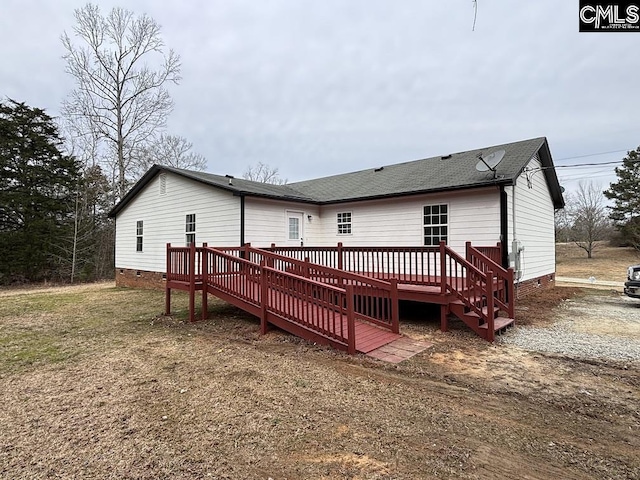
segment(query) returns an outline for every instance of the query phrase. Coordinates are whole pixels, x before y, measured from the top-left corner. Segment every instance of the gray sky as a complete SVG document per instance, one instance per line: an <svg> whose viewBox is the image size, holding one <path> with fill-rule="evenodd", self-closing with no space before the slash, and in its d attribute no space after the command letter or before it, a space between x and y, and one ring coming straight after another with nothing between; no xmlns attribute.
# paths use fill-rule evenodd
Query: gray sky
<svg viewBox="0 0 640 480"><path fill-rule="evenodd" d="M472 32L473 8L472 0L405 0L398 2L375 0L221 0L181 2L129 0L125 3L98 1L104 14L114 6L123 6L137 13L147 13L160 23L165 43L181 55L183 81L169 88L176 105L168 124L169 133L185 136L208 161L210 173L241 175L247 165L262 161L280 169L281 176L296 181L546 135L557 165L616 161L639 145L640 33L578 33L578 1L537 0L529 3L510 0L478 0L477 28ZM0 23L0 94L58 114L61 102L73 87L73 79L65 73L61 32L73 33L73 10L85 4L68 0L2 0ZM562 183L571 191L579 179L594 180L606 187L615 177L612 165L588 168L557 169ZM575 157L613 151L618 152L581 158Z"/></svg>

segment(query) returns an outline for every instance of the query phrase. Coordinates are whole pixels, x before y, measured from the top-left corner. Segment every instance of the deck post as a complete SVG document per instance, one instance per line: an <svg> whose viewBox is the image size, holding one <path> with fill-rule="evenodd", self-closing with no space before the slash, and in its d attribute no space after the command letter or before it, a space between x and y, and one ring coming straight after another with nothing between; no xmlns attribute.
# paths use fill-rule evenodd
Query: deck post
<svg viewBox="0 0 640 480"><path fill-rule="evenodd" d="M304 260L305 264L303 268L303 276L308 279L310 278L310 262L309 257L305 257Z"/></svg>
<svg viewBox="0 0 640 480"><path fill-rule="evenodd" d="M489 268L486 273L487 297L487 318L488 322L487 339L489 342L493 342L495 334L494 325L494 319L495 315L494 306L494 292L493 271Z"/></svg>
<svg viewBox="0 0 640 480"><path fill-rule="evenodd" d="M399 307L398 284L398 280L394 278L390 279L391 299L391 329L392 333L399 334Z"/></svg>
<svg viewBox="0 0 640 480"><path fill-rule="evenodd" d="M170 253L171 243L166 243L166 263L165 286L165 315L170 315L171 305L171 287L170 289L169 284L171 277L171 255Z"/></svg>
<svg viewBox="0 0 640 480"><path fill-rule="evenodd" d="M465 244L465 258L468 262L472 263L470 250L471 244L471 242L469 241L468 240Z"/></svg>
<svg viewBox="0 0 640 480"><path fill-rule="evenodd" d="M343 270L343 244L344 243L340 242L337 245L337 267L339 270Z"/></svg>
<svg viewBox="0 0 640 480"><path fill-rule="evenodd" d="M440 319L441 327L440 327L442 332L447 332L448 330L448 319L449 309L448 305L444 304L440 306Z"/></svg>
<svg viewBox="0 0 640 480"><path fill-rule="evenodd" d="M206 320L208 317L208 293L207 289L208 279L208 254L206 248L208 243L203 243L201 262L201 266L202 296L202 321Z"/></svg>
<svg viewBox="0 0 640 480"><path fill-rule="evenodd" d="M352 285L347 285L345 288L346 293L347 315L348 348L347 350L348 354L356 354L355 322L354 303L354 289Z"/></svg>
<svg viewBox="0 0 640 480"><path fill-rule="evenodd" d="M442 295L446 294L447 279L446 264L446 251L445 242L441 241L440 244L440 286Z"/></svg>
<svg viewBox="0 0 640 480"><path fill-rule="evenodd" d="M260 297L261 315L260 314L261 326L260 331L262 335L266 334L268 331L267 315L268 309L268 287L267 278L266 263L263 259L260 264L260 285L261 289L260 293Z"/></svg>
<svg viewBox="0 0 640 480"><path fill-rule="evenodd" d="M195 242L190 244L189 257L189 321L194 323L195 319L195 262L196 254Z"/></svg>

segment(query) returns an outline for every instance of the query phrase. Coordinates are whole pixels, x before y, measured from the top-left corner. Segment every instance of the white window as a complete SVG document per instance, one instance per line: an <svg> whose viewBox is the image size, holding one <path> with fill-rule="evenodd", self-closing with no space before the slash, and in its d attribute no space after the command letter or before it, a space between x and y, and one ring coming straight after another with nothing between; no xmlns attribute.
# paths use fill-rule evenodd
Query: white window
<svg viewBox="0 0 640 480"><path fill-rule="evenodd" d="M196 214L186 214L186 224L185 228L186 236L185 238L187 247L191 245L191 244L196 242Z"/></svg>
<svg viewBox="0 0 640 480"><path fill-rule="evenodd" d="M448 207L445 203L438 205L432 205L424 206L423 216L424 240L424 246L435 246L439 245L440 241L448 242Z"/></svg>
<svg viewBox="0 0 640 480"><path fill-rule="evenodd" d="M296 217L289 217L288 222L288 239L291 240L296 240L296 241L300 239L300 219Z"/></svg>
<svg viewBox="0 0 640 480"><path fill-rule="evenodd" d="M338 231L337 229L339 235L346 235L352 233L352 212L343 212L341 213L337 213L337 223Z"/></svg>
<svg viewBox="0 0 640 480"><path fill-rule="evenodd" d="M136 252L142 252L143 250L143 220L142 222L141 220L136 222Z"/></svg>

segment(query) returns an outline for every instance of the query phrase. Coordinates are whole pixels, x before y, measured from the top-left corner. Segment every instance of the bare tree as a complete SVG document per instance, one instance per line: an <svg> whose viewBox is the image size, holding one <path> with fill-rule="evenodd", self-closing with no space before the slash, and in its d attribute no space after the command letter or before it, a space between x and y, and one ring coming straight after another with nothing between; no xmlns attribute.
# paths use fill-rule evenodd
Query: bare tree
<svg viewBox="0 0 640 480"><path fill-rule="evenodd" d="M592 258L594 249L597 247L599 241L605 240L611 234L611 224L608 218L601 186L596 185L592 182L585 184L580 182L578 190L572 198L572 202L569 206L569 210L572 222L571 233L571 237L575 244L586 252L589 259Z"/></svg>
<svg viewBox="0 0 640 480"><path fill-rule="evenodd" d="M149 143L136 151L136 164L137 174L140 176L155 164L164 165L184 169L203 171L206 169L207 163L206 159L201 155L190 151L194 146L183 137L165 134L161 134L156 141Z"/></svg>
<svg viewBox="0 0 640 480"><path fill-rule="evenodd" d="M256 165L250 165L243 174L243 178L249 180L264 183L279 185L283 185L287 183L287 179L280 178L278 168L272 167L259 161Z"/></svg>
<svg viewBox="0 0 640 480"><path fill-rule="evenodd" d="M165 85L170 82L178 83L180 79L180 58L171 50L165 55L159 25L147 15L135 16L133 12L120 8L113 8L107 16L102 16L97 5L89 4L75 11L74 39L79 40L77 45L65 32L62 36L62 42L65 48L66 71L76 79L76 86L63 108L65 115L71 118L80 118L106 142L114 159L112 168L117 174L117 190L120 198L124 195L134 159L133 152L146 143L156 130L164 127L173 104Z"/></svg>

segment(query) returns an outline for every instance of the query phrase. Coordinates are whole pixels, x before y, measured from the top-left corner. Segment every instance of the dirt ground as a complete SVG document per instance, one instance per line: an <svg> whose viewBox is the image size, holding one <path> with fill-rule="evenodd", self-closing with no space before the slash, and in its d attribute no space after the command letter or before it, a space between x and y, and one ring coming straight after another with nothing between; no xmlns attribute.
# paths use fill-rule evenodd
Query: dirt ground
<svg viewBox="0 0 640 480"><path fill-rule="evenodd" d="M458 321L447 334L438 331L437 311L406 309L401 332L433 343L433 347L401 364L391 365L363 356L349 356L276 331L260 337L258 320L215 300L208 321L186 324L186 296L175 294L173 317L162 317L163 292L117 289L106 283L83 288L33 292L14 290L0 297L0 478L10 478L347 479L640 479L640 363L566 357L484 342ZM556 287L519 300L517 311L518 324L545 329L567 313L567 298L584 313L581 327L640 341L639 330L622 328L628 318L640 318L640 303L622 319L615 314L601 323L602 310L590 317L594 304L620 305L619 293Z"/></svg>

